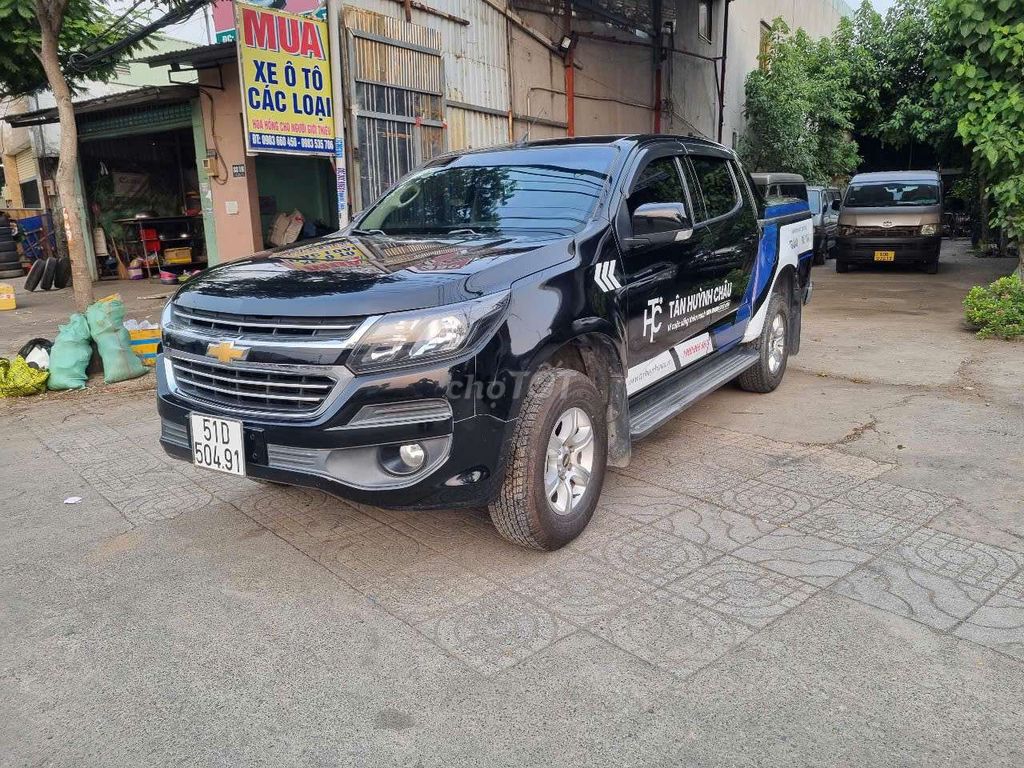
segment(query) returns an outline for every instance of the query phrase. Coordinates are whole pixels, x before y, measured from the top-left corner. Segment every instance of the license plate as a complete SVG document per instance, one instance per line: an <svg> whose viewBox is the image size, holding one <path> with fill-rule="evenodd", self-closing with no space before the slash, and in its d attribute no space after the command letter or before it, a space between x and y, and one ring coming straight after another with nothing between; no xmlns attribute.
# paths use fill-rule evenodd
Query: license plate
<svg viewBox="0 0 1024 768"><path fill-rule="evenodd" d="M190 414L193 461L196 466L241 476L245 476L243 427L241 421L217 418L200 414Z"/></svg>
<svg viewBox="0 0 1024 768"><path fill-rule="evenodd" d="M879 262L893 262L895 258L895 251L874 251L874 261Z"/></svg>

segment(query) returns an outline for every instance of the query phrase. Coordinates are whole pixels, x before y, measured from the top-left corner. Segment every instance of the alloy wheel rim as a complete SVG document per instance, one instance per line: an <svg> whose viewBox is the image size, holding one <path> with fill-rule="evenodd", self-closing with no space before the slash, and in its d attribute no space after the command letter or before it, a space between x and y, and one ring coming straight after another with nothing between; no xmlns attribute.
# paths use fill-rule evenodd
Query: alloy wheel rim
<svg viewBox="0 0 1024 768"><path fill-rule="evenodd" d="M554 424L547 446L544 476L545 493L550 507L557 515L570 515L578 505L590 484L594 460L594 429L590 417L580 408L574 407L565 411Z"/></svg>
<svg viewBox="0 0 1024 768"><path fill-rule="evenodd" d="M786 338L785 320L782 314L778 313L773 319L770 330L768 354L768 364L770 373L774 375L778 372L782 365L784 359Z"/></svg>

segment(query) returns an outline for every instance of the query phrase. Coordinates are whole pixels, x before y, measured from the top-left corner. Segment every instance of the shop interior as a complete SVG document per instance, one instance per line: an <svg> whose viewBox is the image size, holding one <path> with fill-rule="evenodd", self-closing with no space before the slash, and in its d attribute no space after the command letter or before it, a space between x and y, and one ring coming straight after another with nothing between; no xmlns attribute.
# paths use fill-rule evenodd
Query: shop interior
<svg viewBox="0 0 1024 768"><path fill-rule="evenodd" d="M191 129L183 128L112 138L83 139L80 146L80 162L99 276L103 278L138 279L158 276L163 283L174 283L205 267L207 261L194 141Z"/></svg>
<svg viewBox="0 0 1024 768"><path fill-rule="evenodd" d="M275 246L332 233L338 229L336 179L332 163L328 158L265 154L260 154L254 159L259 197L259 213L265 244Z"/></svg>

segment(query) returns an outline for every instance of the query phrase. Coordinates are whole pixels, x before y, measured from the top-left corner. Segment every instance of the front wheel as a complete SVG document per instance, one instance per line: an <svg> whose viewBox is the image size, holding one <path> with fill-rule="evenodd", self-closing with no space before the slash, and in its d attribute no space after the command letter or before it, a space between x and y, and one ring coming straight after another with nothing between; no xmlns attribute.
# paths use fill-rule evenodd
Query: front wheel
<svg viewBox="0 0 1024 768"><path fill-rule="evenodd" d="M772 295L768 305L765 323L761 333L756 343L759 354L758 362L739 376L737 380L742 389L753 392L766 393L775 390L783 379L788 360L790 345L789 303L786 297L777 293Z"/></svg>
<svg viewBox="0 0 1024 768"><path fill-rule="evenodd" d="M550 551L560 548L578 536L590 521L602 488L607 463L607 434L604 399L590 379L575 370L554 368L538 371L531 381L516 424L504 480L489 507L491 519L499 533L509 541L530 548Z"/></svg>

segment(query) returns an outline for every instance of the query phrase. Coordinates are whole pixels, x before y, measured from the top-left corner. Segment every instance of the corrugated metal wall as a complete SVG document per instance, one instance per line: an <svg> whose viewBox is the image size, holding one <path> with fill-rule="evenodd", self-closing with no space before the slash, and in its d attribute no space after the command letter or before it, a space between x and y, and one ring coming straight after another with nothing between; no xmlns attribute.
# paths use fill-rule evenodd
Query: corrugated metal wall
<svg viewBox="0 0 1024 768"><path fill-rule="evenodd" d="M447 109L448 141L449 149L453 150L471 148L477 148L509 143L509 128L507 116L500 116L482 113L478 111L462 109L449 105Z"/></svg>
<svg viewBox="0 0 1024 768"><path fill-rule="evenodd" d="M449 102L446 109L446 121L448 125L448 150L481 147L510 142L507 113L510 108L509 85L509 58L507 22L502 14L481 0L430 0L430 6L436 10L469 21L468 25L413 9L413 25L405 24L403 6L390 0L357 0L346 8L355 10L354 6L388 17L391 21L375 23L388 25L378 33L395 39L395 28L412 27L427 28L440 36L440 42L420 43L441 49L444 62L445 99ZM477 107L485 111L466 108Z"/></svg>

